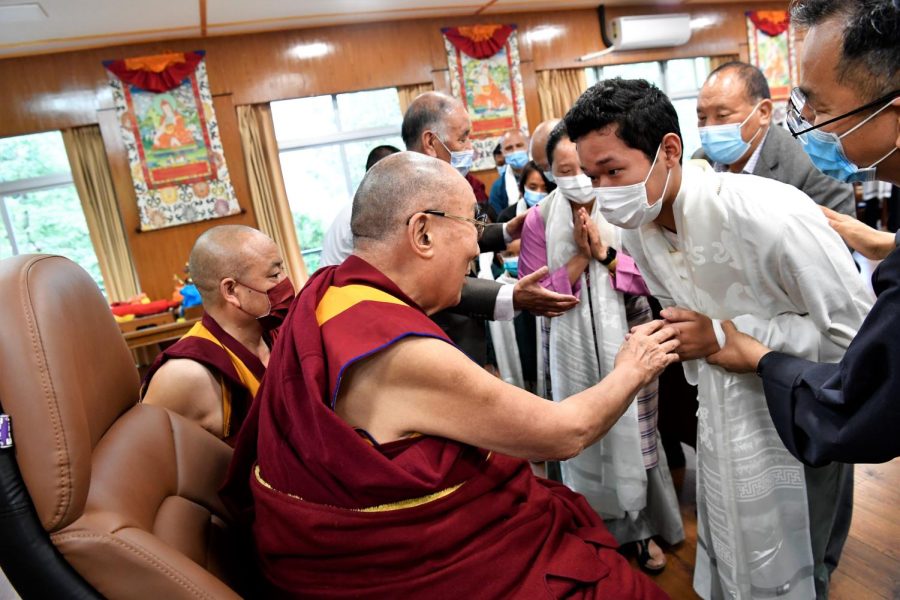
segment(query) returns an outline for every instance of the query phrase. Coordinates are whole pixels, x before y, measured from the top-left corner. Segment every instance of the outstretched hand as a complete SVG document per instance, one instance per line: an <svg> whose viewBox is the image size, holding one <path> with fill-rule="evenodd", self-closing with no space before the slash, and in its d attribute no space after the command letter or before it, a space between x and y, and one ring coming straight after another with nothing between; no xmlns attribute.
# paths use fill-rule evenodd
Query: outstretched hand
<svg viewBox="0 0 900 600"><path fill-rule="evenodd" d="M537 315L551 317L559 316L574 307L579 302L575 296L559 294L543 287L539 281L549 273L549 268L545 266L520 279L516 284L513 291L513 302L515 310L526 310Z"/></svg>
<svg viewBox="0 0 900 600"><path fill-rule="evenodd" d="M646 385L655 378L669 365L678 361L678 356L675 352L681 342L675 337L677 333L673 327L660 320L656 320L633 328L618 353L615 360L615 368L623 368L636 370L641 377L642 385Z"/></svg>
<svg viewBox="0 0 900 600"><path fill-rule="evenodd" d="M894 234L874 229L854 218L834 211L822 205L821 209L828 220L829 224L849 246L867 258L874 260L883 260L895 248L895 238Z"/></svg>
<svg viewBox="0 0 900 600"><path fill-rule="evenodd" d="M722 321L722 328L726 338L725 346L720 350L706 357L708 363L725 369L732 372L739 373L755 372L762 357L771 351L770 349L752 337L737 330L732 321Z"/></svg>

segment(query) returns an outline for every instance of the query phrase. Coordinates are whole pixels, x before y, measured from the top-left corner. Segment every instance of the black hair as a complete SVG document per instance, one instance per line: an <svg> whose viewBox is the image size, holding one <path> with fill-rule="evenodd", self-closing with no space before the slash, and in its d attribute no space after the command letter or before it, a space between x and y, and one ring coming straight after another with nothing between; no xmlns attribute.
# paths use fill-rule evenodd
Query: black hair
<svg viewBox="0 0 900 600"><path fill-rule="evenodd" d="M520 194L520 197L524 196L525 186L528 177L531 172L537 172L544 182L545 188L548 193L555 189L555 184L549 181L540 168L536 164L534 161L528 161L524 167L519 178L518 186Z"/></svg>
<svg viewBox="0 0 900 600"><path fill-rule="evenodd" d="M502 154L502 147L500 143L498 143L494 148L492 152L492 156L499 154Z"/></svg>
<svg viewBox="0 0 900 600"><path fill-rule="evenodd" d="M860 87L863 95L873 99L896 90L900 87L900 4L900 0L794 0L791 7L791 19L797 25L803 27L813 27L833 18L838 18L843 24L843 41L841 55L838 60L837 75L838 81L853 83Z"/></svg>
<svg viewBox="0 0 900 600"><path fill-rule="evenodd" d="M367 171L380 160L394 153L400 152L399 148L389 145L379 145L372 149L367 158L365 170Z"/></svg>
<svg viewBox="0 0 900 600"><path fill-rule="evenodd" d="M556 148L561 140L568 137L568 135L564 121L560 121L551 131L548 137L546 148L546 152L548 164L552 167L554 159L553 156Z"/></svg>
<svg viewBox="0 0 900 600"><path fill-rule="evenodd" d="M759 68L750 64L739 61L731 61L723 64L712 71L707 79L708 80L714 75L727 70L733 71L743 83L748 97L752 101L759 101L765 99L771 99L771 95L767 80Z"/></svg>
<svg viewBox="0 0 900 600"><path fill-rule="evenodd" d="M612 78L600 81L584 92L564 117L564 123L570 139L575 142L589 133L613 124L618 125L616 134L629 147L640 150L652 161L657 152L664 136L669 133L676 133L683 145L677 114L671 102L663 92L643 79L631 79Z"/></svg>

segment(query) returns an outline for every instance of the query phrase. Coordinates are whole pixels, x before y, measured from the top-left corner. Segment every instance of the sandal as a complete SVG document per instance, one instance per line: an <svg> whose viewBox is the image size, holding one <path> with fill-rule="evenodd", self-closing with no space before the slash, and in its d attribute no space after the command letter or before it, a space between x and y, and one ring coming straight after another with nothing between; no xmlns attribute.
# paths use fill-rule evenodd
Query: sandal
<svg viewBox="0 0 900 600"><path fill-rule="evenodd" d="M637 560L640 568L649 573L659 573L664 570L667 562L663 553L662 564L658 566L649 565L650 561L654 559L650 552L649 548L652 538L648 538L634 542L637 550Z"/></svg>

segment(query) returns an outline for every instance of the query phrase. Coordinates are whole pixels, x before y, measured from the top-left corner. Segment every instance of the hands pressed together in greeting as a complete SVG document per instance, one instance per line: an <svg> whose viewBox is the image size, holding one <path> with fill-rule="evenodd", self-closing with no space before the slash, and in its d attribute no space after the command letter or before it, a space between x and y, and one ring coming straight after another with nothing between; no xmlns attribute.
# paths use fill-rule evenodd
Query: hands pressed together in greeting
<svg viewBox="0 0 900 600"><path fill-rule="evenodd" d="M582 207L577 210L573 215L573 236L580 255L585 258L601 261L606 260L609 248L602 239L597 225L590 217L587 211Z"/></svg>

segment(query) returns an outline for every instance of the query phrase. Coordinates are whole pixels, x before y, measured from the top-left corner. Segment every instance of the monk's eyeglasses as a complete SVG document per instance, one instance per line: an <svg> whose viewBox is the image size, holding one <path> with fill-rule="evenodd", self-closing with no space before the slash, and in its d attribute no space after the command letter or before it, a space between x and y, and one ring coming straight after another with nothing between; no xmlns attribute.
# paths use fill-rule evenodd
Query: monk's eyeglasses
<svg viewBox="0 0 900 600"><path fill-rule="evenodd" d="M425 214L452 219L463 222L469 223L475 226L479 241L483 235L483 234L487 224L487 215L482 213L475 218L470 218L448 214L443 211L429 209L418 211L408 218L406 224L408 225L412 218L416 214Z"/></svg>
<svg viewBox="0 0 900 600"><path fill-rule="evenodd" d="M794 138L841 120L866 110L879 107L900 95L900 90L896 90L871 102L828 120L817 125L811 125L810 116L807 105L807 95L799 88L794 88L791 92L787 108L786 123L791 133Z"/></svg>

